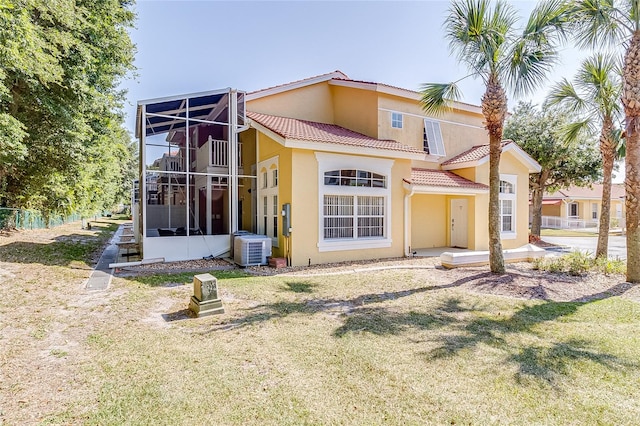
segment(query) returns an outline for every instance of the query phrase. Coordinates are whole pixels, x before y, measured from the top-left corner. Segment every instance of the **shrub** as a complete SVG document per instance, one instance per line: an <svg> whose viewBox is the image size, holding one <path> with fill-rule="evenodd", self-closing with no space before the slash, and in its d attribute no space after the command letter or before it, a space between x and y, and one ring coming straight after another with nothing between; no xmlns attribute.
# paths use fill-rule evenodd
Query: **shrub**
<svg viewBox="0 0 640 426"><path fill-rule="evenodd" d="M614 259L600 258L595 260L589 252L574 251L570 253L559 257L552 257L535 259L533 263L533 269L547 271L553 273L566 273L577 276L586 274L590 271L600 272L606 275L611 274L624 274L626 270L626 262L618 258Z"/></svg>

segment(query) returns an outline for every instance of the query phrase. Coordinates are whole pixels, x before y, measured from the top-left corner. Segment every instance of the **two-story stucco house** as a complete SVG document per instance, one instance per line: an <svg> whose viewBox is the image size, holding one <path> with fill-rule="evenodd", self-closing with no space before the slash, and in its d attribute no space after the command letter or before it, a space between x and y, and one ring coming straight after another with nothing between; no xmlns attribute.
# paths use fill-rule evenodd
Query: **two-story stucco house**
<svg viewBox="0 0 640 426"><path fill-rule="evenodd" d="M181 191L180 197L163 197L183 203L138 205L137 227L145 258L162 257L171 261L229 254L233 233L243 230L270 237L273 256L288 258L292 265L404 256L419 248L458 247L485 251L488 247L488 140L480 107L457 102L449 112L437 117L424 115L419 102L420 93L379 83L352 80L339 71L249 93L226 90L139 102L137 132L141 142L140 182L148 182L148 175L157 176L158 191ZM528 174L539 170L539 165L513 142L505 142L501 159L500 205L503 248L515 248L528 243ZM183 166L180 170L160 170L156 159L178 150ZM146 200L143 187L140 199Z"/></svg>

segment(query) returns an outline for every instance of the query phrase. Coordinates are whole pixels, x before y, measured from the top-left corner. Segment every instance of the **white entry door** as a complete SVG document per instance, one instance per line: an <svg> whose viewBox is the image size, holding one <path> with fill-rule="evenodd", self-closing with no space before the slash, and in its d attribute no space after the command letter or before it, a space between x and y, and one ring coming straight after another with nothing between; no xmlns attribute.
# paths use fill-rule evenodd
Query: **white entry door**
<svg viewBox="0 0 640 426"><path fill-rule="evenodd" d="M464 199L452 199L451 202L450 228L451 234L451 247L467 248L468 246L467 234L468 228L467 219L467 210L468 200Z"/></svg>

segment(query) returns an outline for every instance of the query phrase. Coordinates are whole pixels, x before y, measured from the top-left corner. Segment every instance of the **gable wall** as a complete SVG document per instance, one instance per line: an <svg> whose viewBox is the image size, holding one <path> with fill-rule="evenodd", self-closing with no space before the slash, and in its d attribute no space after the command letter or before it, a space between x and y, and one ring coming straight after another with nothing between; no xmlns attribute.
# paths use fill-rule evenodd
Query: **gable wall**
<svg viewBox="0 0 640 426"><path fill-rule="evenodd" d="M324 82L248 101L246 107L248 111L312 121L333 124L334 117L331 91L327 82Z"/></svg>
<svg viewBox="0 0 640 426"><path fill-rule="evenodd" d="M335 124L366 135L373 138L378 138L377 96L376 92L334 85L330 87L333 98L333 104Z"/></svg>
<svg viewBox="0 0 640 426"><path fill-rule="evenodd" d="M423 150L423 140L424 118L430 118L439 122L442 133L445 152L445 158L450 158L469 149L474 146L488 143L488 136L486 131L482 126L483 119L482 115L460 110L449 111L438 116L427 116L417 100L380 93L378 107L378 139L392 139L404 144ZM398 129L391 126L392 111L403 113L403 129ZM415 163L415 167L436 168L437 164L431 162Z"/></svg>

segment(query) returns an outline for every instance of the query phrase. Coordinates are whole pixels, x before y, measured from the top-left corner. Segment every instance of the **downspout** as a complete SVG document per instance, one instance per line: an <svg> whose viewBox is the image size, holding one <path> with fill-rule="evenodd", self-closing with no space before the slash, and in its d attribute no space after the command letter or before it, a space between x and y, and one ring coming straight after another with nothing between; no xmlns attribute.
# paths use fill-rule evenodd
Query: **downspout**
<svg viewBox="0 0 640 426"><path fill-rule="evenodd" d="M405 257L409 257L411 255L410 250L410 245L411 245L409 224L410 220L410 210L409 205L410 199L414 194L414 190L413 185L403 179L403 187L405 191L404 200L404 225L403 223L404 231L404 253Z"/></svg>

